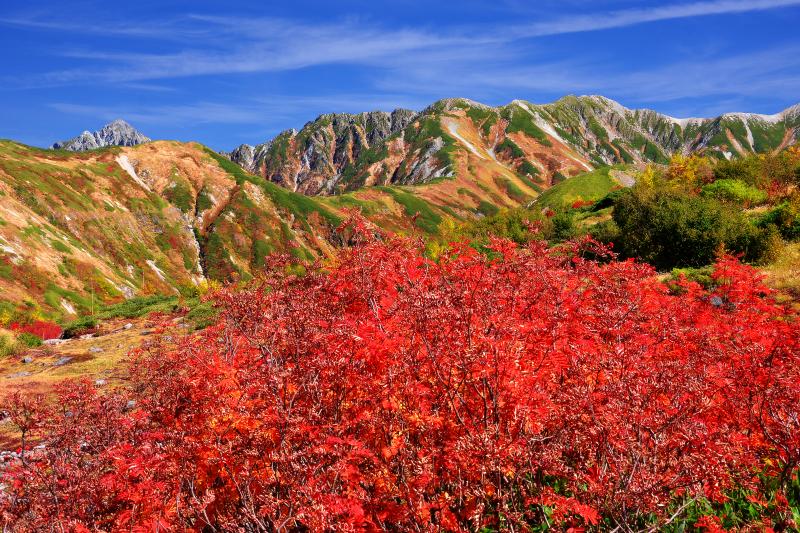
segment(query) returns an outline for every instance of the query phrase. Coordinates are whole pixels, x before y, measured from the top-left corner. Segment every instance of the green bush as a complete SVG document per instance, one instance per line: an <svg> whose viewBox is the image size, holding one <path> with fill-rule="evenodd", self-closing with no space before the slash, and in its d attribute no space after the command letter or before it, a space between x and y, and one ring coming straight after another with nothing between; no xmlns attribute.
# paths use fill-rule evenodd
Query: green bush
<svg viewBox="0 0 800 533"><path fill-rule="evenodd" d="M747 157L728 160L722 160L717 163L713 170L715 180L720 181L738 181L743 182L748 185L755 186L760 182L761 166L758 157Z"/></svg>
<svg viewBox="0 0 800 533"><path fill-rule="evenodd" d="M767 154L751 155L746 157L719 161L713 169L715 180L730 179L742 181L749 185L764 188L773 183L788 184L797 183L800 176L800 162L784 150L783 152L776 154Z"/></svg>
<svg viewBox="0 0 800 533"><path fill-rule="evenodd" d="M526 174L532 176L539 176L539 169L526 159L519 164L518 169L519 173Z"/></svg>
<svg viewBox="0 0 800 533"><path fill-rule="evenodd" d="M98 322L96 318L92 316L86 316L77 319L64 327L63 334L63 338L73 338L92 330L97 326Z"/></svg>
<svg viewBox="0 0 800 533"><path fill-rule="evenodd" d="M218 318L219 312L213 305L211 302L203 302L195 307L186 315L186 319L193 327L193 329L198 330L203 329L214 324Z"/></svg>
<svg viewBox="0 0 800 533"><path fill-rule="evenodd" d="M557 241L565 241L574 238L577 232L572 214L566 211L562 211L556 213L551 220L553 225L551 239Z"/></svg>
<svg viewBox="0 0 800 533"><path fill-rule="evenodd" d="M626 257L633 257L651 264L661 271L682 267L701 267L712 263L720 251L725 250L732 253L741 254L746 261L757 262L771 253L776 245L774 231L752 224L741 211L727 206L712 198L695 196L674 190L645 190L636 189L625 191L616 201L613 218L620 230L616 250Z"/></svg>
<svg viewBox="0 0 800 533"><path fill-rule="evenodd" d="M525 244L532 239L541 238L548 232L552 225L550 221L537 212L522 208L515 208L501 211L493 215L484 217L476 220L463 223L456 229L455 234L446 236L449 240L468 240L479 248L487 244L490 236L505 238L519 244ZM533 225L541 226L540 234L533 234L528 228Z"/></svg>
<svg viewBox="0 0 800 533"><path fill-rule="evenodd" d="M19 344L9 335L4 334L0 334L0 359L16 354L20 349Z"/></svg>
<svg viewBox="0 0 800 533"><path fill-rule="evenodd" d="M508 153L510 157L515 158L524 158L526 155L524 151L515 143L509 138L506 138L497 146L496 151L499 153L504 152Z"/></svg>
<svg viewBox="0 0 800 533"><path fill-rule="evenodd" d="M544 146L549 147L553 146L551 142L544 131L535 124L531 115L523 111L519 108L515 108L511 106L504 109L502 115L508 122L506 133L522 132L527 136L537 141Z"/></svg>
<svg viewBox="0 0 800 533"><path fill-rule="evenodd" d="M477 208L477 211L485 216L492 216L496 214L500 211L498 207L491 203L485 200L481 200Z"/></svg>
<svg viewBox="0 0 800 533"><path fill-rule="evenodd" d="M133 318L140 317L155 312L173 312L179 308L178 297L167 295L153 295L149 296L137 297L106 307L97 314L97 318L103 319L120 318ZM92 317L86 317L87 320Z"/></svg>
<svg viewBox="0 0 800 533"><path fill-rule="evenodd" d="M759 226L766 227L771 225L777 228L777 229L784 238L792 240L800 238L800 199L796 199L783 202L764 215L759 222Z"/></svg>
<svg viewBox="0 0 800 533"><path fill-rule="evenodd" d="M620 231L614 220L608 220L595 224L589 228L589 235L596 240L602 243L609 244L615 243L619 237Z"/></svg>
<svg viewBox="0 0 800 533"><path fill-rule="evenodd" d="M60 240L56 239L52 239L51 242L52 247L57 251L68 254L71 253L71 248Z"/></svg>
<svg viewBox="0 0 800 533"><path fill-rule="evenodd" d="M40 337L34 334L26 332L21 332L17 337L17 342L22 345L29 348L33 348L41 346L43 341Z"/></svg>
<svg viewBox="0 0 800 533"><path fill-rule="evenodd" d="M711 289L713 287L714 283L712 276L713 270L713 266L704 266L706 267L692 268L676 268L671 271L671 281L674 282L683 277L687 280L695 282L707 289Z"/></svg>
<svg viewBox="0 0 800 533"><path fill-rule="evenodd" d="M390 195L394 201L403 206L405 213L408 217L417 217L415 224L424 231L428 233L435 234L441 221L441 217L432 207L427 201L411 193L396 187L376 187L377 189Z"/></svg>
<svg viewBox="0 0 800 533"><path fill-rule="evenodd" d="M755 205L760 204L766 201L768 197L767 193L738 179L720 179L702 187L701 195L724 201L729 201L736 202L748 205Z"/></svg>

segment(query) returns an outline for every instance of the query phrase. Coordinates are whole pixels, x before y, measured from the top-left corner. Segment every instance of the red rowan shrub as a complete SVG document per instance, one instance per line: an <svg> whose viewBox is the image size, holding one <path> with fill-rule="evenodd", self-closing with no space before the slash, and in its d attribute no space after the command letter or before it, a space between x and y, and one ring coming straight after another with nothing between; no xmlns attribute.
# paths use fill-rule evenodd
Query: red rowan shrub
<svg viewBox="0 0 800 533"><path fill-rule="evenodd" d="M7 526L22 532L54 528L89 531L170 530L218 531L431 530L519 529L532 524L553 523L566 528L657 528L677 518L695 500L724 501L732 488L760 493L759 474L786 486L800 459L800 350L796 317L773 302L754 270L725 257L716 266L713 292L684 281L671 293L648 266L631 262L598 262L582 258L608 254L590 240L553 250L536 241L524 248L495 239L492 259L460 244L433 263L413 241L384 235L375 238L356 220L355 244L327 266L308 266L301 276L283 260L272 259L268 273L243 290L223 290L215 296L222 311L220 324L172 344L165 339L139 351L132 362L130 389L100 395L87 382L64 386L57 401L35 408L21 398L11 399L10 416L44 447L24 450L25 459L6 470L0 513ZM715 526L713 517L704 517L698 525Z"/></svg>

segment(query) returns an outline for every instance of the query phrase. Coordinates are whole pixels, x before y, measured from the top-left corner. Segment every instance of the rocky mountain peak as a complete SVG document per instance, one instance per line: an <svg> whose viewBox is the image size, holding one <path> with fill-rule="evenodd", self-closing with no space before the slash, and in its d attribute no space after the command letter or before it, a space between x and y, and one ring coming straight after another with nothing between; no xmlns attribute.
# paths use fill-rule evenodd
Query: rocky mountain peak
<svg viewBox="0 0 800 533"><path fill-rule="evenodd" d="M132 146L148 142L151 140L125 121L121 119L117 119L105 125L99 130L94 132L84 131L81 135L69 140L54 143L51 147L53 149L61 149L73 151L85 151L110 146Z"/></svg>

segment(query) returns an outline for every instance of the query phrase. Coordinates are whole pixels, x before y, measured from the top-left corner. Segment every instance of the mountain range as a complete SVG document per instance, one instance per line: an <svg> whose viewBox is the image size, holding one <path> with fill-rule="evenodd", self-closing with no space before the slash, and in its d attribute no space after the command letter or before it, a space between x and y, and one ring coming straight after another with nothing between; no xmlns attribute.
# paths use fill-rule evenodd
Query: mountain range
<svg viewBox="0 0 800 533"><path fill-rule="evenodd" d="M800 104L774 115L731 113L714 118L678 119L649 110L633 110L602 96L568 96L550 104L539 105L519 100L500 107L492 107L464 99L448 99L437 102L419 113L407 110L353 114L326 114L307 124L299 131L289 130L258 146L242 145L227 155L245 169L290 189L308 194L333 194L375 184L417 184L464 171L453 156L456 151L468 150L478 157L495 163L499 172L510 172L524 176L543 187L564 176L615 163L665 163L674 152L691 153L700 152L719 158L778 149L796 142L800 125Z"/></svg>
<svg viewBox="0 0 800 533"><path fill-rule="evenodd" d="M797 142L800 126L800 105L775 115L729 114L711 119L676 119L647 110L631 110L601 96L567 97L546 106L517 101L502 107L489 107L464 99L441 100L424 110L322 115L298 131L290 130L259 146L244 145L224 155L196 143L152 141L126 123L117 120L100 130L57 145L60 149L46 150L0 140L0 314L11 308L54 319L86 313L98 302L108 303L140 295L183 292L206 280L246 279L263 266L267 254L282 252L306 259L329 256L343 238L334 230L354 207L379 226L394 231L436 234L443 220L467 220L531 202L552 184L600 166L616 163L666 162L673 152L699 152L719 158L776 150Z"/></svg>

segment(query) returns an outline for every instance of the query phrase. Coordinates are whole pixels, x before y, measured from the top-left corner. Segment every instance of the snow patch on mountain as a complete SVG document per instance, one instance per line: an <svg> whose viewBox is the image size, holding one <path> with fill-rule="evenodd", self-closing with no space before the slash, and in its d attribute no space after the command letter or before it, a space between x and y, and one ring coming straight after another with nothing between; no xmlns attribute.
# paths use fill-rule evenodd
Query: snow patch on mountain
<svg viewBox="0 0 800 533"><path fill-rule="evenodd" d="M159 268L153 260L146 260L146 262L155 273L158 277L160 280L164 281L165 279L165 275L163 271Z"/></svg>
<svg viewBox="0 0 800 533"><path fill-rule="evenodd" d="M665 118L674 124L679 125L682 129L689 125L699 125L711 119L694 117L686 118L677 118L666 115L661 115Z"/></svg>
<svg viewBox="0 0 800 533"><path fill-rule="evenodd" d="M769 115L750 113L735 112L731 113L722 114L722 119L738 119L746 124L750 120L760 120L772 124L780 122L783 118L785 112Z"/></svg>
<svg viewBox="0 0 800 533"><path fill-rule="evenodd" d="M476 147L458 133L458 124L452 120L448 119L444 121L449 134L456 138L460 142L471 152L482 159L487 159L485 155L479 152Z"/></svg>
<svg viewBox="0 0 800 533"><path fill-rule="evenodd" d="M124 170L134 179L134 181L149 192L152 192L149 186L139 177L130 161L127 156L123 154L118 156L115 159L120 166Z"/></svg>
<svg viewBox="0 0 800 533"><path fill-rule="evenodd" d="M746 136L751 150L754 150L755 148L754 142L754 138L751 130L749 126L749 122L747 120L743 121L746 131Z"/></svg>

